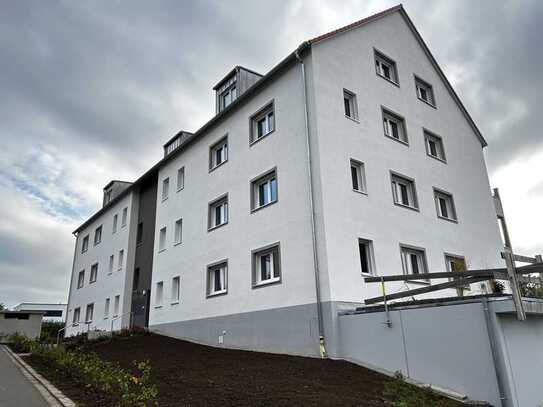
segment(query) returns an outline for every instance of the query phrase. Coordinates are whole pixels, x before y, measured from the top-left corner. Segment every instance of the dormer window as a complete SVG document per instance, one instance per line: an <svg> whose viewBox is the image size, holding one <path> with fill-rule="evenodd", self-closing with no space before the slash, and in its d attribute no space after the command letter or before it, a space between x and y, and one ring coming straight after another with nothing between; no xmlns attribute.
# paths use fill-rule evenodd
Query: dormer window
<svg viewBox="0 0 543 407"><path fill-rule="evenodd" d="M237 92L236 91L236 87L234 84L232 87L226 90L221 94L222 106L224 108L225 108L229 105L235 100Z"/></svg>
<svg viewBox="0 0 543 407"><path fill-rule="evenodd" d="M104 204L108 204L111 200L112 194L112 190L110 189L105 192Z"/></svg>
<svg viewBox="0 0 543 407"><path fill-rule="evenodd" d="M239 66L237 66L227 74L213 89L216 93L216 113L218 114L231 104L249 88L259 80L263 76L253 71Z"/></svg>
<svg viewBox="0 0 543 407"><path fill-rule="evenodd" d="M217 90L218 102L218 111L220 112L232 103L236 98L238 93L236 76L235 75L223 83Z"/></svg>

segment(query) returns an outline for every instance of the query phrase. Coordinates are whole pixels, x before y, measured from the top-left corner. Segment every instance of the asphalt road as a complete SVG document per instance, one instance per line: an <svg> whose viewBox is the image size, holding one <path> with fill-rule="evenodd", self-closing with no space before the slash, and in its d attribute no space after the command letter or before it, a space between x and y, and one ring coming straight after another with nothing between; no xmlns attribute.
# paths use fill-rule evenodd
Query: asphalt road
<svg viewBox="0 0 543 407"><path fill-rule="evenodd" d="M45 400L40 393L26 377L22 373L17 366L10 358L1 344L0 347L0 407L49 407L50 405Z"/></svg>

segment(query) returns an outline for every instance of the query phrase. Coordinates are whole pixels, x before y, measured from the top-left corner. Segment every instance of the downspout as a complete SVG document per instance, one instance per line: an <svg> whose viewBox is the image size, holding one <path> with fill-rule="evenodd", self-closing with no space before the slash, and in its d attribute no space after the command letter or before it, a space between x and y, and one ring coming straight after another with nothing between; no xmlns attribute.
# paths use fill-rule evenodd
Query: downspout
<svg viewBox="0 0 543 407"><path fill-rule="evenodd" d="M314 272L318 323L320 356L324 359L327 355L326 353L323 320L323 316L321 299L320 284L318 249L316 234L316 225L315 218L313 178L311 153L310 144L309 118L307 89L305 67L303 60L298 52L306 46L304 42L295 52L295 58L299 61L301 68L301 74L303 85L303 100L306 141L307 165L309 185L309 198L312 242L313 250Z"/></svg>

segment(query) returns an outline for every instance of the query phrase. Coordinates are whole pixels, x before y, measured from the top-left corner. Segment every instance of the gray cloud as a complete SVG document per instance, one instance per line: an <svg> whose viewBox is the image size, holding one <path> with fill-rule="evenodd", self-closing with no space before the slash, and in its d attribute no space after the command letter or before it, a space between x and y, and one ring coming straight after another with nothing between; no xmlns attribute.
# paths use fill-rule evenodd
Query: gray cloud
<svg viewBox="0 0 543 407"><path fill-rule="evenodd" d="M268 2L265 7L255 1L223 2L136 1L44 2L30 0L5 3L0 14L0 142L0 183L2 220L0 231L0 302L14 303L20 300L65 300L73 250L72 229L99 207L101 188L112 178L132 180L160 159L162 143L180 129L195 130L212 116L214 109L211 87L232 67L239 64L265 73L302 41L393 5L392 1L304 2L300 0ZM491 176L525 157L543 151L542 139L534 128L543 99L542 86L543 56L538 51L542 35L543 3L536 1L438 1L407 0L404 5L489 142L488 161ZM513 183L501 184L503 196L519 194ZM531 188L527 198L542 199L543 188ZM542 240L525 244L525 248L543 251ZM524 224L512 216L511 220L521 232Z"/></svg>

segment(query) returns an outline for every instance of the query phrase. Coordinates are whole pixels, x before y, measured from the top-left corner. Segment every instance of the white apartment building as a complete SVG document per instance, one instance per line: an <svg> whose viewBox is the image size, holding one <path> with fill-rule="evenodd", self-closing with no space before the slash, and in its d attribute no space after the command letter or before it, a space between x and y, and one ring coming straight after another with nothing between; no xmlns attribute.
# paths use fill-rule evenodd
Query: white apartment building
<svg viewBox="0 0 543 407"><path fill-rule="evenodd" d="M133 184L118 184L118 191L105 188L103 208L76 231L76 244L68 310L69 335L88 329L117 329L131 325L145 326L160 333L213 345L303 355L319 355L321 340L330 356L337 354L337 312L362 305L364 298L380 295L378 285L364 283L364 276L451 270L460 266L474 268L499 266L501 242L482 150L487 144L401 5L305 42L264 76L238 66L215 86L217 115L196 132L180 132L164 145L164 158ZM145 240L138 231L142 222L147 227ZM403 289L402 284L390 285L392 291ZM121 251L125 254L122 264L118 263ZM472 294L484 288L471 287ZM98 228L102 237L95 243Z"/></svg>

